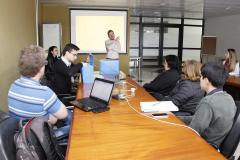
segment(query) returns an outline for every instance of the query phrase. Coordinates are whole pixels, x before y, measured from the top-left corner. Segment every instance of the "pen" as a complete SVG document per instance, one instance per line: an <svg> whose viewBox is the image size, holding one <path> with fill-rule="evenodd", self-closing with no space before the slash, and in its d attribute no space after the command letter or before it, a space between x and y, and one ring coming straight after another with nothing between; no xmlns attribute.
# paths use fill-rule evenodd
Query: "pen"
<svg viewBox="0 0 240 160"><path fill-rule="evenodd" d="M155 106L161 103L159 102L155 102L157 103L152 104L152 106Z"/></svg>

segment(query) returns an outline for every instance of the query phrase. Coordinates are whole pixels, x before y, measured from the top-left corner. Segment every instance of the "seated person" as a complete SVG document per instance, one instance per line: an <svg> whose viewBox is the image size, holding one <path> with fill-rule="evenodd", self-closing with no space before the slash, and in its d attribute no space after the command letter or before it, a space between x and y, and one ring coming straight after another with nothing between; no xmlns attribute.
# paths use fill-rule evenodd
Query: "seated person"
<svg viewBox="0 0 240 160"><path fill-rule="evenodd" d="M204 65L201 69L202 76L200 82L201 87L207 94L200 102L189 126L195 130L209 143L215 147L218 148L231 128L233 123L234 118L236 111L236 107L233 98L227 93L222 90L222 88L228 76L226 69L222 65L213 62L209 62Z"/></svg>
<svg viewBox="0 0 240 160"><path fill-rule="evenodd" d="M54 80L53 89L56 94L69 94L73 93L71 91L73 81L72 80L74 75L80 71L83 65L82 64L82 63L77 64L73 64L73 62L77 59L77 55L79 51L79 49L76 45L69 43L71 44L67 44L63 50L63 52L61 58L56 61L54 65Z"/></svg>
<svg viewBox="0 0 240 160"><path fill-rule="evenodd" d="M45 65L46 61L44 57L44 50L40 47L32 45L25 48L20 52L20 56L18 65L21 76L20 78L14 81L9 90L8 97L8 101L9 115L18 119L28 119L34 117L44 116L48 121L49 123L54 124L61 119L65 119L65 124L67 125L62 128L59 128L56 132L56 136L64 134L68 135L70 127L71 121L71 112L68 112L66 108L51 89L46 86L41 85L39 81L43 77L44 73Z"/></svg>
<svg viewBox="0 0 240 160"><path fill-rule="evenodd" d="M173 102L179 108L179 112L175 112L174 114L179 116L183 115L193 115L199 102L204 96L204 91L201 90L199 81L200 79L200 72L201 64L198 62L194 60L189 60L185 62L185 63L182 70L183 71L183 75L182 79L178 81L175 87L170 93L168 96L156 95L155 93L154 96L159 100L169 100Z"/></svg>
<svg viewBox="0 0 240 160"><path fill-rule="evenodd" d="M48 55L46 59L48 63L47 64L45 67L45 76L48 82L48 86L51 88L52 88L52 84L54 81L54 74L53 76L54 70L54 63L57 61L58 49L56 46L51 46L48 50Z"/></svg>
<svg viewBox="0 0 240 160"><path fill-rule="evenodd" d="M225 61L224 59L223 64L231 76L232 75L239 75L239 64L236 51L234 50L236 49L229 48L225 54Z"/></svg>
<svg viewBox="0 0 240 160"><path fill-rule="evenodd" d="M49 73L53 73L54 71L54 63L57 61L58 49L56 46L53 46L49 47L48 51L48 55L46 59L47 61L47 65L45 67L45 74ZM49 78L48 76L47 78Z"/></svg>
<svg viewBox="0 0 240 160"><path fill-rule="evenodd" d="M170 91L174 88L177 82L180 78L180 63L177 56L173 55L168 55L164 57L163 61L164 69L165 71L161 73L153 80L149 83L144 84L143 87L149 92L156 92L165 96L165 95L169 95Z"/></svg>

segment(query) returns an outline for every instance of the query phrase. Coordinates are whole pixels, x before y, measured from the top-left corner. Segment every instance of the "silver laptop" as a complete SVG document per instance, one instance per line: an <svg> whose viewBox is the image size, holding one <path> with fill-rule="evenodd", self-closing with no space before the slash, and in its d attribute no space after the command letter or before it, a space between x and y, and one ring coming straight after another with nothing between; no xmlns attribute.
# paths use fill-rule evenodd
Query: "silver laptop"
<svg viewBox="0 0 240 160"><path fill-rule="evenodd" d="M94 81L90 94L90 96L86 98L84 98L77 100L71 102L73 105L85 111L99 112L103 112L104 111L109 110L108 104L109 104L114 86L114 83L115 82L104 79L96 78Z"/></svg>

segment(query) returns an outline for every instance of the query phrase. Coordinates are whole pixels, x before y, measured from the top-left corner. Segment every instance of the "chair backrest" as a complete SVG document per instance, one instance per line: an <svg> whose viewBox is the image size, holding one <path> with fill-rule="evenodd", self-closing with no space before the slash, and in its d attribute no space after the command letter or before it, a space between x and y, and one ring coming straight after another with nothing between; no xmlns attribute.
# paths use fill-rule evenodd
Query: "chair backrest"
<svg viewBox="0 0 240 160"><path fill-rule="evenodd" d="M227 136L226 136L219 149L220 149L220 152L227 158L231 157L234 153L237 147L240 140L240 109L240 102L235 102L237 107L237 111L234 119L234 123L232 127Z"/></svg>
<svg viewBox="0 0 240 160"><path fill-rule="evenodd" d="M0 122L0 159L3 160L15 160L16 158L16 150L14 140L14 135L18 129L18 120L14 118L8 117L6 118Z"/></svg>

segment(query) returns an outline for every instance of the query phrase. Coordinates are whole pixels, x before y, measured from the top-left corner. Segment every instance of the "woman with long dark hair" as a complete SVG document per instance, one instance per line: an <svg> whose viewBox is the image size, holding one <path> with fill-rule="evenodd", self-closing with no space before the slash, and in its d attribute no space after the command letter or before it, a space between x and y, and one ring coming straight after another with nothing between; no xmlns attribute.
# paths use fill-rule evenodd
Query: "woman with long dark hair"
<svg viewBox="0 0 240 160"><path fill-rule="evenodd" d="M58 48L55 46L51 46L48 50L48 55L46 61L47 59L48 63L45 67L45 72L53 72L53 66L57 59L58 52Z"/></svg>
<svg viewBox="0 0 240 160"><path fill-rule="evenodd" d="M55 46L51 46L48 50L48 55L46 59L48 63L47 64L45 67L45 76L48 82L48 86L51 88L52 88L51 85L52 82L53 84L54 78L54 74L53 76L54 70L54 64L57 60L58 52L58 48Z"/></svg>

